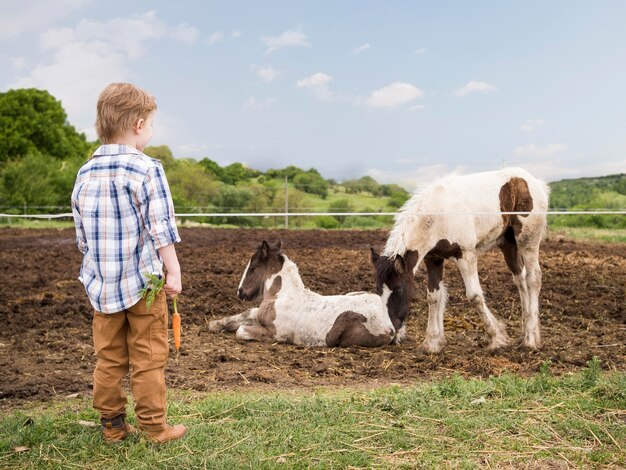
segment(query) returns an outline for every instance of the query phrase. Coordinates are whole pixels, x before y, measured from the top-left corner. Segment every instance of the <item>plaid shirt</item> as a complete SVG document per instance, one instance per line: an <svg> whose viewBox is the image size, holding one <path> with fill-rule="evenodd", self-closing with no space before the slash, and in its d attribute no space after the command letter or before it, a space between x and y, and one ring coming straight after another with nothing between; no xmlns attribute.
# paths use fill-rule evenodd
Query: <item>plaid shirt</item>
<svg viewBox="0 0 626 470"><path fill-rule="evenodd" d="M147 284L145 273L162 273L163 263L157 249L180 241L175 221L173 204L169 188L161 163L130 146L113 144L100 146L89 161L79 170L72 195L72 207L76 231L78 248L84 255L79 277L95 310L105 313L116 313L131 307L140 299L140 290Z"/></svg>

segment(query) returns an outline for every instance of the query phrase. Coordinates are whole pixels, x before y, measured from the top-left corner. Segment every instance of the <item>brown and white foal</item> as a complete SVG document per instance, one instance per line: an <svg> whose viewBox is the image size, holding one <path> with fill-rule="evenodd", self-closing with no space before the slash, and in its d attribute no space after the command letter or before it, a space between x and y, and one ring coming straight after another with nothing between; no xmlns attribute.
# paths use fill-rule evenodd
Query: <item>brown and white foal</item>
<svg viewBox="0 0 626 470"><path fill-rule="evenodd" d="M509 339L504 326L487 307L479 280L477 263L478 255L493 246L498 246L518 288L521 301L522 319L522 345L534 350L541 346L539 323L539 295L542 277L539 261L539 246L545 232L549 190L546 185L522 168L507 168L498 171L448 177L434 182L427 189L408 200L396 217L383 254L376 262L378 282L390 272L399 256L414 272L423 260L428 274L428 301L429 315L426 336L420 348L428 352L439 352L445 344L443 317L447 299L446 289L442 281L444 260L454 261L461 273L465 285L466 295L478 311L490 340L489 349L495 349L508 345ZM403 326L411 301L411 292L396 289L388 299L389 313L392 319L402 318L394 324L401 339Z"/></svg>
<svg viewBox="0 0 626 470"><path fill-rule="evenodd" d="M324 296L311 291L304 286L296 265L281 251L282 243L269 244L264 240L249 261L238 288L239 299L253 301L263 297L260 306L232 316L210 322L209 329L214 332L235 331L238 339L290 343L303 346L343 347L352 345L376 347L391 343L394 338L395 331L386 309L387 298L391 293L388 288L382 296L371 293L357 292L344 295Z"/></svg>

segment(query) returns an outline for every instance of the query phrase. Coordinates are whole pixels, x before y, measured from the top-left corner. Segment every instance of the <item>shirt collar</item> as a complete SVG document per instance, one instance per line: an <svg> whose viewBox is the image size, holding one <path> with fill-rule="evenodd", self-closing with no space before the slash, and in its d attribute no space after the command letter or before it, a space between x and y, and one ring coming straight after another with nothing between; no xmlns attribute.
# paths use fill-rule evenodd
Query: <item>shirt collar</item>
<svg viewBox="0 0 626 470"><path fill-rule="evenodd" d="M131 146L123 144L102 144L93 154L94 157L98 156L109 155L115 155L134 154L141 155L142 152Z"/></svg>

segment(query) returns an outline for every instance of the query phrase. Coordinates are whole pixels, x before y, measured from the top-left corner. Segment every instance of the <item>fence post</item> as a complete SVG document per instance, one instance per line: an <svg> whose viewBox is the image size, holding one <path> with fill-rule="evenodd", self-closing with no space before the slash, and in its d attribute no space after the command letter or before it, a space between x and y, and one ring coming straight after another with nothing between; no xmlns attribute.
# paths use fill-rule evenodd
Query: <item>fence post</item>
<svg viewBox="0 0 626 470"><path fill-rule="evenodd" d="M286 174L285 179L285 229L288 229L288 181L288 177Z"/></svg>

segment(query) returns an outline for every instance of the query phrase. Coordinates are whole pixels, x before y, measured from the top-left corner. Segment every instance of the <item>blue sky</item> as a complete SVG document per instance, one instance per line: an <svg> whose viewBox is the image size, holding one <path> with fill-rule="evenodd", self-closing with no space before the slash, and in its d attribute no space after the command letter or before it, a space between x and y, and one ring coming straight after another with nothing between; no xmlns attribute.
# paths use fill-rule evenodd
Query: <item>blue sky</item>
<svg viewBox="0 0 626 470"><path fill-rule="evenodd" d="M222 165L238 161L262 170L290 165L317 169L327 178L343 179L371 175L380 182L397 182L410 189L450 172L467 173L515 165L524 167L546 180L626 172L626 1L430 1L263 1L202 2L58 0L2 1L0 23L0 90L23 87L45 88L62 101L71 123L94 139L95 105L99 91L111 81L131 81L155 94L159 107L152 144L168 144L177 157L212 158Z"/></svg>

